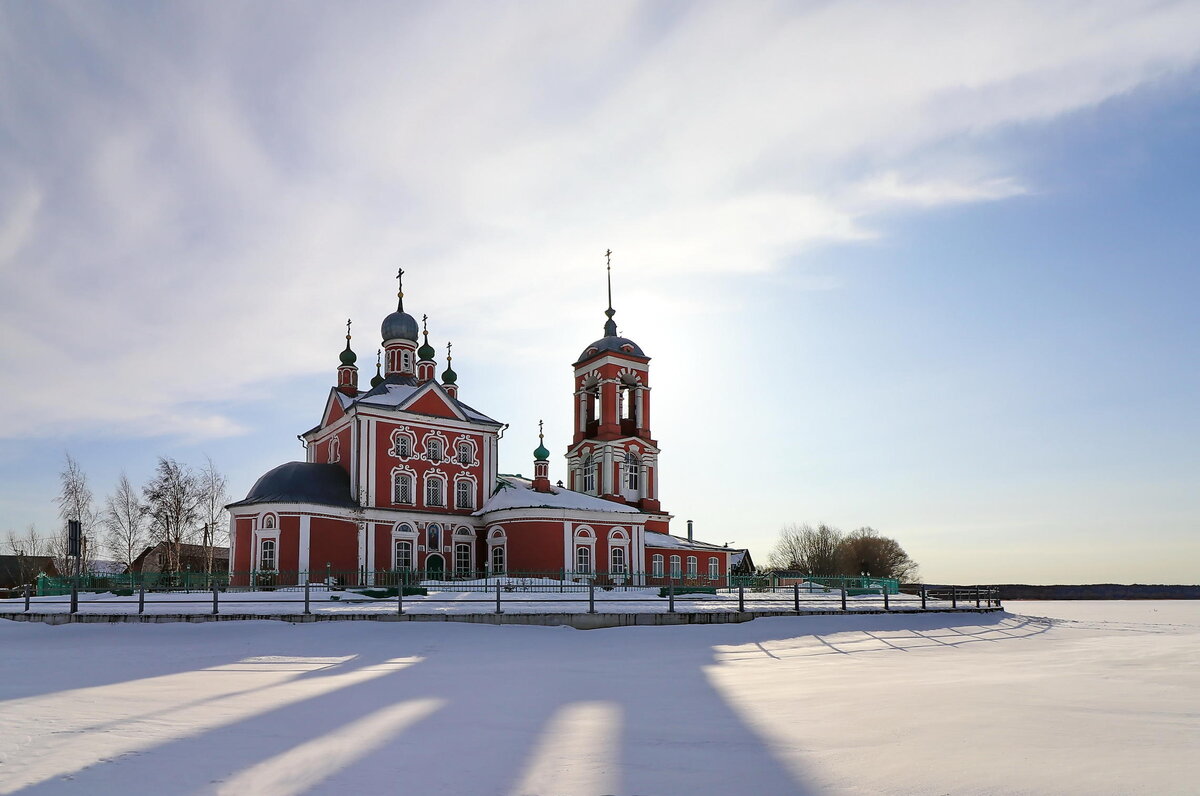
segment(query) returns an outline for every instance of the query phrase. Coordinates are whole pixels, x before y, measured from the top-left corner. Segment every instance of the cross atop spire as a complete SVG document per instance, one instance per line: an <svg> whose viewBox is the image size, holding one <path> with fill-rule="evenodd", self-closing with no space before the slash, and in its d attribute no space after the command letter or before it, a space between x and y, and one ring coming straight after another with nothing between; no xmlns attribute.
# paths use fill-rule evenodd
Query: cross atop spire
<svg viewBox="0 0 1200 796"><path fill-rule="evenodd" d="M346 323L347 332L346 335L347 343L349 343L351 336L351 319L348 319Z"/></svg>
<svg viewBox="0 0 1200 796"><path fill-rule="evenodd" d="M405 272L402 267L398 269L397 277L398 283L398 312L403 312L403 298L404 296L402 284L402 278Z"/></svg>
<svg viewBox="0 0 1200 796"><path fill-rule="evenodd" d="M428 334L427 327L427 323L428 315L424 313L422 319L422 323L423 333L427 336Z"/></svg>
<svg viewBox="0 0 1200 796"><path fill-rule="evenodd" d="M544 440L544 436L543 429L544 424L543 420L539 419L539 440L540 442Z"/></svg>
<svg viewBox="0 0 1200 796"><path fill-rule="evenodd" d="M608 307L605 312L607 319L604 326L605 332L605 336L612 337L617 336L617 328L613 318L615 311L612 305L611 272L611 257L612 253L611 249L607 249L605 253L606 259L607 276L608 298Z"/></svg>

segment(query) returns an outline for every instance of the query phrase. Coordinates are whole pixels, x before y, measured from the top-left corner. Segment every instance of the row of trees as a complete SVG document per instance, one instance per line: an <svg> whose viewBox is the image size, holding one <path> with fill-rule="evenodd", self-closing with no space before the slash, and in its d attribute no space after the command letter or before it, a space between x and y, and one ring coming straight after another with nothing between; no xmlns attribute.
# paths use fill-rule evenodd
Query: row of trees
<svg viewBox="0 0 1200 796"><path fill-rule="evenodd" d="M917 578L918 566L895 540L882 535L873 528L863 527L847 533L835 527L822 524L817 526L792 524L783 528L768 560L771 568L821 576L857 576L892 578L907 581Z"/></svg>
<svg viewBox="0 0 1200 796"><path fill-rule="evenodd" d="M215 548L228 543L227 516L224 506L229 500L226 478L208 457L198 469L171 458L159 457L152 477L138 490L123 472L113 491L97 506L86 475L75 458L67 452L60 476L60 491L56 499L62 530L48 537L40 536L32 524L22 536L10 530L7 542L11 553L19 557L52 556L60 573L75 572L76 561L68 556L67 520L79 520L82 531L80 571L90 571L104 554L126 568L148 547L163 544L167 555L166 570L179 571L185 544L203 545L206 572L212 572Z"/></svg>

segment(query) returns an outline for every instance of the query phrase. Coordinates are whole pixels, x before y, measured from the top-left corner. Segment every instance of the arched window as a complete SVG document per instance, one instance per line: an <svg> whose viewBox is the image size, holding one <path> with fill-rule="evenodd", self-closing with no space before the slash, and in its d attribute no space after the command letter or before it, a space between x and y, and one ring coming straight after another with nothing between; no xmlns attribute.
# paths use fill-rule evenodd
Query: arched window
<svg viewBox="0 0 1200 796"><path fill-rule="evenodd" d="M473 508L473 486L472 482L466 479L458 479L455 485L455 506L459 509L469 509Z"/></svg>
<svg viewBox="0 0 1200 796"><path fill-rule="evenodd" d="M273 539L263 539L260 544L259 559L259 569L266 571L275 571L276 567L276 541Z"/></svg>
<svg viewBox="0 0 1200 796"><path fill-rule="evenodd" d="M629 491L636 493L640 490L641 472L641 466L639 458L632 452L628 452L625 457L625 465L626 487Z"/></svg>
<svg viewBox="0 0 1200 796"><path fill-rule="evenodd" d="M589 546L579 545L576 549L576 564L575 568L577 574L590 574L591 570L591 549Z"/></svg>
<svg viewBox="0 0 1200 796"><path fill-rule="evenodd" d="M411 570L413 567L413 545L411 541L405 540L396 540L394 547L394 568L402 571Z"/></svg>
<svg viewBox="0 0 1200 796"><path fill-rule="evenodd" d="M654 554L652 557L652 576L659 578L663 577L664 571L664 557L660 554Z"/></svg>
<svg viewBox="0 0 1200 796"><path fill-rule="evenodd" d="M473 447L469 441L458 441L456 457L459 464L464 466L468 466L474 463L473 451Z"/></svg>
<svg viewBox="0 0 1200 796"><path fill-rule="evenodd" d="M445 505L445 481L442 476L435 474L426 474L425 506L440 507Z"/></svg>
<svg viewBox="0 0 1200 796"><path fill-rule="evenodd" d="M670 558L670 577L677 579L681 577L681 557L678 555L672 555Z"/></svg>
<svg viewBox="0 0 1200 796"><path fill-rule="evenodd" d="M441 530L439 525L435 523L428 526L427 531L427 536L428 548L430 552L435 552L441 550Z"/></svg>
<svg viewBox="0 0 1200 796"><path fill-rule="evenodd" d="M327 461L330 463L335 463L340 461L340 441L335 437L330 439L328 447L328 456Z"/></svg>
<svg viewBox="0 0 1200 796"><path fill-rule="evenodd" d="M503 544L499 544L492 547L491 552L491 570L492 574L502 574L505 570L505 548Z"/></svg>
<svg viewBox="0 0 1200 796"><path fill-rule="evenodd" d="M596 490L596 461L590 457L583 462L581 491L590 494L594 494Z"/></svg>
<svg viewBox="0 0 1200 796"><path fill-rule="evenodd" d="M455 545L455 574L460 577L465 577L471 575L471 548L469 544L464 544L460 543Z"/></svg>
<svg viewBox="0 0 1200 796"><path fill-rule="evenodd" d="M425 440L425 446L428 460L432 462L441 462L444 456L444 452L442 440L436 437L429 436Z"/></svg>
<svg viewBox="0 0 1200 796"><path fill-rule="evenodd" d="M698 564L696 556L687 556L687 578L696 578L698 573L697 564Z"/></svg>
<svg viewBox="0 0 1200 796"><path fill-rule="evenodd" d="M264 516L262 526L265 529L271 530L276 528L276 520L275 515L269 514Z"/></svg>
<svg viewBox="0 0 1200 796"><path fill-rule="evenodd" d="M395 431L392 437L392 454L397 457L403 459L407 459L412 456L413 450L413 438L411 434L403 431Z"/></svg>
<svg viewBox="0 0 1200 796"><path fill-rule="evenodd" d="M626 570L626 552L624 547L612 547L610 554L610 572L613 574L625 574Z"/></svg>
<svg viewBox="0 0 1200 796"><path fill-rule="evenodd" d="M393 474L393 503L412 505L414 502L414 474L404 471L395 471Z"/></svg>
<svg viewBox="0 0 1200 796"><path fill-rule="evenodd" d="M709 578L712 580L716 580L720 578L720 570L719 559L716 557L709 557Z"/></svg>

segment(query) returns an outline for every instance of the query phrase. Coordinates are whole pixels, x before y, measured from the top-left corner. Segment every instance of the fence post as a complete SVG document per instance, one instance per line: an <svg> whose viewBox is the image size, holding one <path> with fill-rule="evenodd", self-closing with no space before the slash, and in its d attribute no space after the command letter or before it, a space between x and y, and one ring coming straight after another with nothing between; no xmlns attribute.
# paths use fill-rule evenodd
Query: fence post
<svg viewBox="0 0 1200 796"><path fill-rule="evenodd" d="M397 593L398 603L398 615L404 615L404 610L403 602L404 596L403 592L404 590L404 585L400 583L397 587L398 595Z"/></svg>
<svg viewBox="0 0 1200 796"><path fill-rule="evenodd" d="M889 598L889 591L885 583L881 588L883 595L884 611L890 611Z"/></svg>
<svg viewBox="0 0 1200 796"><path fill-rule="evenodd" d="M30 601L31 589L29 584L25 584L24 589L24 611L27 612L30 610Z"/></svg>
<svg viewBox="0 0 1200 796"><path fill-rule="evenodd" d="M304 609L303 613L306 615L310 615L310 586L308 574L305 572L304 595Z"/></svg>
<svg viewBox="0 0 1200 796"><path fill-rule="evenodd" d="M216 616L219 612L218 605L218 591L217 587L213 584L212 591L212 614Z"/></svg>
<svg viewBox="0 0 1200 796"><path fill-rule="evenodd" d="M847 603L846 599L847 595L847 592L845 584L845 580L843 578L840 589L841 609L844 613L847 609Z"/></svg>
<svg viewBox="0 0 1200 796"><path fill-rule="evenodd" d="M497 582L496 587L496 603L495 614L502 614L501 605L501 589L500 584L501 583Z"/></svg>
<svg viewBox="0 0 1200 796"><path fill-rule="evenodd" d="M594 597L594 583L589 583L589 608L588 612L593 614L597 612L595 610Z"/></svg>
<svg viewBox="0 0 1200 796"><path fill-rule="evenodd" d="M669 581L668 591L669 603L669 613L675 613L674 594L674 583L673 579Z"/></svg>
<svg viewBox="0 0 1200 796"><path fill-rule="evenodd" d="M957 608L957 586L951 586L952 610Z"/></svg>
<svg viewBox="0 0 1200 796"><path fill-rule="evenodd" d="M975 603L977 609L981 607L980 590L977 585L975 588Z"/></svg>
<svg viewBox="0 0 1200 796"><path fill-rule="evenodd" d="M72 583L70 598L70 613L75 614L78 609L78 598L77 585Z"/></svg>
<svg viewBox="0 0 1200 796"><path fill-rule="evenodd" d="M921 606L923 610L927 608L927 602L926 604L927 597L926 588L923 584L920 588Z"/></svg>
<svg viewBox="0 0 1200 796"><path fill-rule="evenodd" d="M797 583L793 585L794 593L794 609L796 613L800 613L799 592L799 584Z"/></svg>
<svg viewBox="0 0 1200 796"><path fill-rule="evenodd" d="M745 612L744 599L744 586L739 586L738 597L738 608L739 612Z"/></svg>
<svg viewBox="0 0 1200 796"><path fill-rule="evenodd" d="M145 588L144 581L139 583L139 589L138 614L144 614L145 594Z"/></svg>

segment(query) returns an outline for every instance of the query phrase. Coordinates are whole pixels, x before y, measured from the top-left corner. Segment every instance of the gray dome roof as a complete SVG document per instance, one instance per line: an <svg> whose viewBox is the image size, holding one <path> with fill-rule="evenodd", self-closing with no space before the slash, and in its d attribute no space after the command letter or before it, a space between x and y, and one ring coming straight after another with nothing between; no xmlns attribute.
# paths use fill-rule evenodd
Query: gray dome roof
<svg viewBox="0 0 1200 796"><path fill-rule="evenodd" d="M353 507L357 505L351 494L349 474L338 464L298 462L289 462L272 469L257 480L244 500L231 505L244 505L266 503L309 503L328 506Z"/></svg>
<svg viewBox="0 0 1200 796"><path fill-rule="evenodd" d="M381 327L382 340L386 341L393 339L405 339L416 343L419 330L417 321L410 315L402 311L396 311L387 316L384 320Z"/></svg>
<svg viewBox="0 0 1200 796"><path fill-rule="evenodd" d="M647 357L637 344L627 338L615 336L604 336L588 346L579 357L577 361L582 361L605 351L631 354L638 357ZM622 350L626 346L630 346L632 350Z"/></svg>

